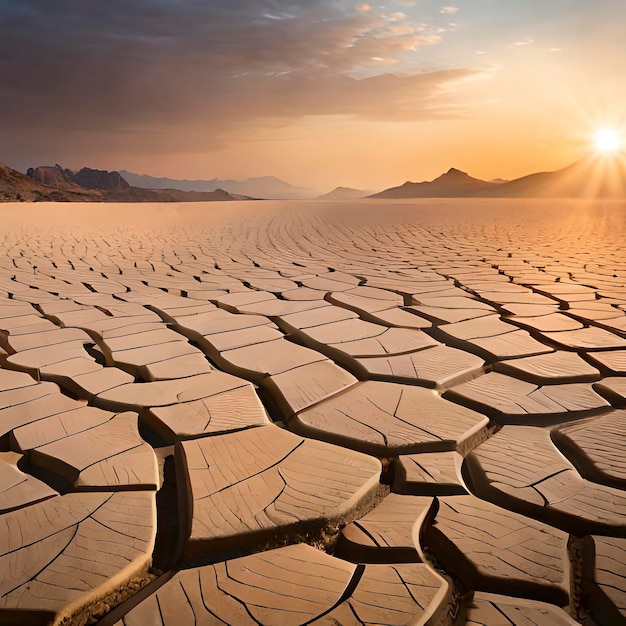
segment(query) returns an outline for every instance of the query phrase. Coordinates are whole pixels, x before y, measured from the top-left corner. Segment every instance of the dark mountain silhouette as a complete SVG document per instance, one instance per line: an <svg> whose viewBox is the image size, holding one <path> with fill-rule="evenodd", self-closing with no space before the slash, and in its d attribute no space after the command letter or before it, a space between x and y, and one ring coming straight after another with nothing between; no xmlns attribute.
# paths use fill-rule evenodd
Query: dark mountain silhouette
<svg viewBox="0 0 626 626"><path fill-rule="evenodd" d="M223 189L231 193L265 199L305 199L317 197L320 192L316 189L295 186L273 176L253 178L242 180L222 180L218 179L202 180L195 180L164 178L153 177L148 175L129 172L121 169L121 175L133 186L148 189L177 189L185 191L213 191L219 188Z"/></svg>
<svg viewBox="0 0 626 626"><path fill-rule="evenodd" d="M377 198L475 197L524 197L583 198L626 198L626 163L621 156L601 156L591 155L557 171L536 173L506 182L489 182L473 178L468 175L453 168L446 173L432 181L419 183L406 182L401 186L388 189L368 197Z"/></svg>
<svg viewBox="0 0 626 626"><path fill-rule="evenodd" d="M5 200L14 200L35 201L39 200L68 201L78 200L85 201L116 202L176 202L223 201L250 198L231 194L221 189L208 192L189 192L173 189L149 190L131 186L117 171L98 170L85 167L78 171L74 172L57 164L53 166L41 166L27 169L27 177L11 169L17 175L5 176L6 182ZM23 187L24 193L18 190Z"/></svg>
<svg viewBox="0 0 626 626"><path fill-rule="evenodd" d="M319 200L331 200L354 199L364 198L372 194L372 191L363 190L339 186L330 192L322 195L317 198Z"/></svg>
<svg viewBox="0 0 626 626"><path fill-rule="evenodd" d="M466 197L482 195L493 187L500 185L474 178L456 168L452 168L447 172L432 181L415 183L407 181L403 185L391 188L370 196L372 198L396 198L443 197Z"/></svg>

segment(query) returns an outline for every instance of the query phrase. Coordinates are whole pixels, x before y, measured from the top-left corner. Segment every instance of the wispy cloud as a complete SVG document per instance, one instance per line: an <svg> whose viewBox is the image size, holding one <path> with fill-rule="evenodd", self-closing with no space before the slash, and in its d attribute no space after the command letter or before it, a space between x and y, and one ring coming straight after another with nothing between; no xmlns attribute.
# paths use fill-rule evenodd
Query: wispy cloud
<svg viewBox="0 0 626 626"><path fill-rule="evenodd" d="M459 12L460 8L453 6L445 6L440 9L440 13L443 14L455 14Z"/></svg>
<svg viewBox="0 0 626 626"><path fill-rule="evenodd" d="M14 3L0 2L0 115L3 120L3 142L7 150L29 141L40 145L53 142L78 143L98 142L135 149L140 136L144 146L167 142L212 146L232 131L248 126L300 119L310 115L345 115L366 119L430 119L457 110L451 96L436 100L442 86L475 73L471 68L397 76L380 74L417 48L438 44L442 37L400 12L387 13L367 3L352 4L314 0L303 2L276 0L235 0L228 2L189 0L169 2L110 0L105 3L94 0L72 1L22 0Z"/></svg>

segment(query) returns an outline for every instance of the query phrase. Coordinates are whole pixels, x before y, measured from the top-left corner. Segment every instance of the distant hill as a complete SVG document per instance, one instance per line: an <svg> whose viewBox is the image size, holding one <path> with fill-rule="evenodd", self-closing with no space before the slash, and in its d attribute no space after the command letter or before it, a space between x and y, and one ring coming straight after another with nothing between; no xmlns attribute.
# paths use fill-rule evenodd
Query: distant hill
<svg viewBox="0 0 626 626"><path fill-rule="evenodd" d="M317 198L319 200L332 200L355 199L363 198L369 196L373 193L372 191L356 189L352 188L339 186L330 192L322 195Z"/></svg>
<svg viewBox="0 0 626 626"><path fill-rule="evenodd" d="M476 197L514 197L523 198L527 197L580 198L626 198L626 165L621 157L608 157L588 156L573 164L557 171L536 173L509 181L498 180L489 182L473 178L467 174L453 168L433 181L417 183L407 182L400 186L391 188L368 197L381 198Z"/></svg>
<svg viewBox="0 0 626 626"><path fill-rule="evenodd" d="M623 160L618 157L608 157L588 156L565 168L551 172L536 173L498 185L490 195L497 197L555 197L578 198L619 198L626 197L626 168Z"/></svg>
<svg viewBox="0 0 626 626"><path fill-rule="evenodd" d="M73 201L88 201L101 200L101 193L75 186L71 189L60 189L54 186L47 186L5 165L0 164L0 202L11 202L22 201L27 202L50 201L62 202Z"/></svg>
<svg viewBox="0 0 626 626"><path fill-rule="evenodd" d="M499 185L471 177L466 173L452 167L448 172L431 181L414 183L409 181L400 186L391 188L370 196L372 198L395 198L444 197L457 197L480 196L492 188Z"/></svg>
<svg viewBox="0 0 626 626"><path fill-rule="evenodd" d="M6 182L5 201L22 199L26 201L43 200L68 201L78 200L97 202L194 202L250 199L244 196L230 194L222 189L206 192L184 191L177 189L165 189L151 190L131 186L119 172L111 172L84 167L76 172L58 165L43 165L29 168L26 176L8 168L14 174L5 176ZM32 191L30 193L19 192L21 188Z"/></svg>
<svg viewBox="0 0 626 626"><path fill-rule="evenodd" d="M164 178L153 177L148 175L134 173L121 169L120 174L133 186L148 189L176 189L186 191L213 191L220 188L232 193L262 199L304 199L313 198L319 195L319 191L315 189L295 186L272 176L265 177L251 178L244 180L222 180L218 179L202 180L195 180Z"/></svg>

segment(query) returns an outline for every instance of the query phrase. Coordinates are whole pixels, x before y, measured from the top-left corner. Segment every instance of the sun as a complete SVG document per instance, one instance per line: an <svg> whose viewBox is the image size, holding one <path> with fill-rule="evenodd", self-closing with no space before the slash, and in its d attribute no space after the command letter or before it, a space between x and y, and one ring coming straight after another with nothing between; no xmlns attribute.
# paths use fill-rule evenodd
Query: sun
<svg viewBox="0 0 626 626"><path fill-rule="evenodd" d="M610 127L605 127L597 130L594 134L594 141L596 152L603 154L611 154L616 152L621 148L622 142L622 135L617 129Z"/></svg>

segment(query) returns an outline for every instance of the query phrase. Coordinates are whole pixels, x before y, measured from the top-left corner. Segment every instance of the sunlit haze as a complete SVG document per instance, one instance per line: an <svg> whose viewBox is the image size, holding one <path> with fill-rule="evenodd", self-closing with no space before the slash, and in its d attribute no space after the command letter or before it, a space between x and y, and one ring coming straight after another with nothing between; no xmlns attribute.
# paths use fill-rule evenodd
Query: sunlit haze
<svg viewBox="0 0 626 626"><path fill-rule="evenodd" d="M620 132L614 128L610 128L602 128L597 131L594 136L596 151L602 154L611 154L616 152L621 148L622 140Z"/></svg>
<svg viewBox="0 0 626 626"><path fill-rule="evenodd" d="M594 147L589 140L597 128L623 123L626 83L621 79L626 61L623 33L626 11L624 0L606 0L594 3L583 0L460 0L451 4L433 0L389 0L367 3L350 0L265 0L132 2L50 2L46 0L0 1L0 116L0 161L24 172L30 166L59 164L72 168L86 166L189 179L242 178L273 175L292 183L328 190L338 185L372 189L433 178L453 166L482 179L513 178L533 172L559 169L597 150L607 153L617 141L607 134Z"/></svg>

